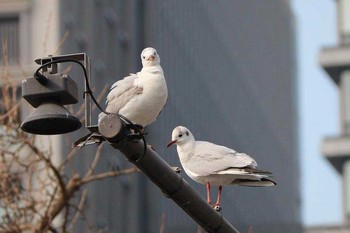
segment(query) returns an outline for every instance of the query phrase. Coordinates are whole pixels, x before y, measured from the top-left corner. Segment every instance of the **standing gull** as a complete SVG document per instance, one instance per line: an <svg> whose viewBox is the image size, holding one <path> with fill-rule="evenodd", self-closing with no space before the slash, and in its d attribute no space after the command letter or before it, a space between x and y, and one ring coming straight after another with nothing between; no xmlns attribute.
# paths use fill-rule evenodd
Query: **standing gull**
<svg viewBox="0 0 350 233"><path fill-rule="evenodd" d="M177 146L177 150L180 161L187 175L195 181L202 184L206 185L207 197L207 202L211 205L210 192L210 184L219 186L217 200L213 207L217 210L220 210L220 203L222 188L223 185L235 185L257 187L277 185L276 183L269 179L271 172L256 169L257 164L255 160L248 155L243 153L239 153L232 149L204 141L196 141L191 132L186 127L178 126L172 131L172 138L167 147L176 144Z"/></svg>
<svg viewBox="0 0 350 233"><path fill-rule="evenodd" d="M120 114L135 124L144 127L154 122L166 103L168 94L167 87L162 67L160 65L160 57L155 48L148 47L143 50L141 54L142 67L141 71L135 74L131 74L123 79L118 81L113 84L106 100L106 112L109 113ZM96 133L92 133L80 139L73 144L80 146L90 144L101 141L102 137ZM107 114L101 113L98 120L100 122L102 118Z"/></svg>

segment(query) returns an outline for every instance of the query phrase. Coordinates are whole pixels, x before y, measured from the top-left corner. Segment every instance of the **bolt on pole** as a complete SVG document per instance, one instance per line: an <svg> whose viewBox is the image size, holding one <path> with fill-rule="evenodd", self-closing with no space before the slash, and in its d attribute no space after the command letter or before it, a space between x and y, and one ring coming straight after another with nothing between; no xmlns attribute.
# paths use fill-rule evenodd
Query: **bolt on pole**
<svg viewBox="0 0 350 233"><path fill-rule="evenodd" d="M127 128L117 115L110 114L104 117L99 124L99 130L103 137L111 144L113 148L117 149L123 153L127 159L142 171L153 183L157 185L168 198L170 198L180 207L207 232L224 233L239 233L223 216L218 213L178 174L174 171L172 167L168 164L148 145L145 151L143 141L141 140L126 136L128 132Z"/></svg>

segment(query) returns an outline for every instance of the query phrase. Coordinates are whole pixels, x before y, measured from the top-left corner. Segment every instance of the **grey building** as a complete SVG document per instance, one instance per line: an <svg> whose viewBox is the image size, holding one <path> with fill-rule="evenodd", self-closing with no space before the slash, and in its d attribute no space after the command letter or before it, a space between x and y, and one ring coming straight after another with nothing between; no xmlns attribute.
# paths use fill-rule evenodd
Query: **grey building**
<svg viewBox="0 0 350 233"><path fill-rule="evenodd" d="M294 17L288 0L247 1L225 0L218 1L126 0L102 0L78 1L62 0L57 2L58 12L59 38L67 38L62 45L61 54L86 52L92 61L92 84L98 93L105 85L110 85L130 72L137 72L141 66L139 55L143 47L152 46L158 50L169 88L169 98L166 106L156 122L147 128L147 140L168 163L174 166L180 166L175 148L165 149L173 128L178 125L187 126L199 140L207 140L250 154L258 161L259 168L272 171L278 186L263 188L224 187L222 205L224 217L242 232L272 233L276 232L293 233L302 232L300 210L301 206L299 186L300 176L298 156L297 131L295 44ZM178 207L163 195L159 189L142 174L130 176L93 183L89 187L87 217L91 226L111 232L159 232L162 216L165 216L165 232L196 232L197 224ZM103 161L96 169L101 171L116 167L131 166L118 152L105 145L103 149ZM93 146L81 150L71 170L85 171L92 157ZM64 138L70 143L88 131L82 129ZM206 188L195 183L183 173L183 177L204 196ZM88 225L83 220L76 226L76 232L88 232ZM74 71L72 77L78 75L78 71ZM217 195L214 187L212 195Z"/></svg>
<svg viewBox="0 0 350 233"><path fill-rule="evenodd" d="M327 233L335 233L348 232L350 229L350 148L349 136L350 132L350 51L350 2L346 0L336 0L337 7L338 35L338 44L332 47L321 49L319 56L319 62L328 74L339 88L340 99L340 120L341 132L336 137L326 137L322 143L322 152L328 160L336 169L342 177L343 205L343 222L338 226L316 227L309 229L310 233L318 232Z"/></svg>

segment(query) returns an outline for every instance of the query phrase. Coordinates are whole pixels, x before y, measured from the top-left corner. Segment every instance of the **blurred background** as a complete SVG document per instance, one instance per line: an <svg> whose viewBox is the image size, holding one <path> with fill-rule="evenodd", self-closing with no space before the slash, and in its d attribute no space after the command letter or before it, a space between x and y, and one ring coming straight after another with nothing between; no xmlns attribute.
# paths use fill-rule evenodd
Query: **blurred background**
<svg viewBox="0 0 350 233"><path fill-rule="evenodd" d="M259 168L272 171L278 186L265 188L224 187L222 204L224 217L242 232L257 232L262 233L283 232L332 233L349 232L350 202L350 163L346 161L350 154L349 132L350 112L349 97L350 85L350 0L344 0L259 0L180 1L164 0L0 0L0 50L7 49L9 58L8 67L18 83L35 70L34 59L51 55L78 53L85 52L92 60L92 84L97 92L132 72L138 72L141 66L140 53L144 47L152 46L158 50L167 81L169 94L167 105L155 123L148 127L147 140L166 161L173 166L180 166L175 148L165 149L173 128L178 125L188 126L198 140L208 140L252 155L258 162ZM161 193L159 189L142 174L130 176L103 181L89 185L89 191L87 211L90 223L109 232L158 232L165 215L165 232L197 232L197 224ZM128 166L128 162L117 152L106 145L103 150L104 162L99 165L99 170ZM58 160L65 156L72 142L86 133L86 128L62 137L53 136ZM80 151L80 159L70 166L73 171L85 171L93 155L88 147ZM206 188L195 183L182 172L183 177L204 197ZM82 221L76 227L76 232L88 232L88 226ZM82 86L81 72L73 70L71 76ZM1 68L5 65L1 56Z"/></svg>

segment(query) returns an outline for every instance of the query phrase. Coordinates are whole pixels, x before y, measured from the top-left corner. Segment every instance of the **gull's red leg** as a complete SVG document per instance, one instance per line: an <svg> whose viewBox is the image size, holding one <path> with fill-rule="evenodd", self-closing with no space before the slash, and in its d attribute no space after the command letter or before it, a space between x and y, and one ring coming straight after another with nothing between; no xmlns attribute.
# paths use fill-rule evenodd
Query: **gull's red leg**
<svg viewBox="0 0 350 233"><path fill-rule="evenodd" d="M214 206L220 206L221 196L222 190L222 186L219 186L218 191L217 201L216 202Z"/></svg>
<svg viewBox="0 0 350 233"><path fill-rule="evenodd" d="M210 184L208 181L206 184L207 197L207 201L210 205L211 204L210 193Z"/></svg>

